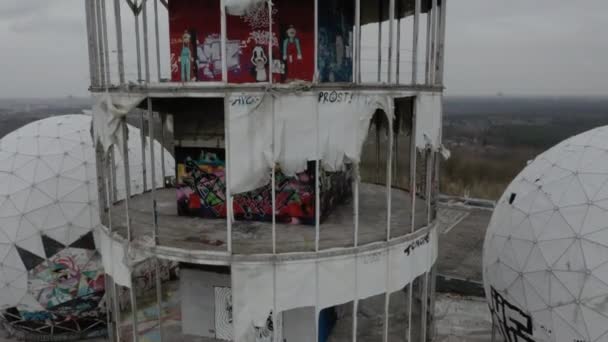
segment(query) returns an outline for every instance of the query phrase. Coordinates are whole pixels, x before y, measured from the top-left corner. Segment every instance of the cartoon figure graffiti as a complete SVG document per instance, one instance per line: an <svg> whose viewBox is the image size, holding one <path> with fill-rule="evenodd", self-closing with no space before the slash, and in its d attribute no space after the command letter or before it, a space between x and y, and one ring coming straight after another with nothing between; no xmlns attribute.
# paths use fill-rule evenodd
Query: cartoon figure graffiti
<svg viewBox="0 0 608 342"><path fill-rule="evenodd" d="M286 32L287 37L283 40L283 59L287 65L287 80L292 80L298 78L297 73L297 66L302 60L302 51L300 41L297 35L297 31L293 25L290 25Z"/></svg>
<svg viewBox="0 0 608 342"><path fill-rule="evenodd" d="M199 79L214 79L214 66L215 68L214 59L214 54L213 49L212 42L210 42L210 37L207 37L204 44L200 44L197 40L197 67L199 71Z"/></svg>
<svg viewBox="0 0 608 342"><path fill-rule="evenodd" d="M187 82L191 80L191 63L193 59L192 54L190 47L190 41L191 37L189 33L185 31L182 37L182 42L183 44L180 56L181 72L181 82Z"/></svg>
<svg viewBox="0 0 608 342"><path fill-rule="evenodd" d="M267 76L266 65L268 61L263 48L261 46L257 46L253 49L252 54L251 61L254 66L255 70L256 81L261 82L267 81L268 77Z"/></svg>

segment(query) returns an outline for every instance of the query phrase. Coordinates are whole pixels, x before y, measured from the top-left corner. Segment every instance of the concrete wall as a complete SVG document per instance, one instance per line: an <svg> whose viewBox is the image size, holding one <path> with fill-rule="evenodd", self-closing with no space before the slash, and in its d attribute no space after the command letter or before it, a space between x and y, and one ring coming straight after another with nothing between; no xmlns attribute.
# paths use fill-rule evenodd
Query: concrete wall
<svg viewBox="0 0 608 342"><path fill-rule="evenodd" d="M190 335L215 338L215 292L214 287L230 287L230 273L221 273L205 270L184 268L180 270L180 287L181 297L182 327L184 335Z"/></svg>

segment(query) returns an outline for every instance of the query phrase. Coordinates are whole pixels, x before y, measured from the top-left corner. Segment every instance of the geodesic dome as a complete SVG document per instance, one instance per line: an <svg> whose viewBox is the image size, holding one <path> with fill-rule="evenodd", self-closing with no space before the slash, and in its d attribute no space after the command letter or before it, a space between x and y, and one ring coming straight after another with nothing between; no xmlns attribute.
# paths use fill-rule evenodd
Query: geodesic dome
<svg viewBox="0 0 608 342"><path fill-rule="evenodd" d="M608 341L608 228L608 125L581 134L566 140L538 156L511 183L497 204L488 229L484 245L483 260L484 285L494 319L507 341Z"/></svg>
<svg viewBox="0 0 608 342"><path fill-rule="evenodd" d="M92 231L99 225L97 177L91 131L91 117L84 115L62 115L31 123L9 134L0 140L0 309L5 319L15 328L42 335L81 334L106 324L101 304L104 293L104 274L100 257L96 251ZM140 134L137 128L129 127L130 162L141 170L142 159ZM131 187L134 194L143 192L143 178L141 173L133 173ZM168 173L173 173L173 157L165 150L165 157ZM124 196L124 184L117 183L118 196ZM157 175L157 184L163 184L162 175ZM160 156L161 146L157 143L156 154ZM121 157L116 153L117 165L121 165ZM123 169L117 167L118 178Z"/></svg>

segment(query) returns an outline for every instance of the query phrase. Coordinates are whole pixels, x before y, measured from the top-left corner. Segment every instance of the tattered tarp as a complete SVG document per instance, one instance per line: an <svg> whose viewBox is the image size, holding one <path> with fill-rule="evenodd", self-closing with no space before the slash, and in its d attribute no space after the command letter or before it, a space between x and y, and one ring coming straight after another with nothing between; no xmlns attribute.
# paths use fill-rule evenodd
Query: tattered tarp
<svg viewBox="0 0 608 342"><path fill-rule="evenodd" d="M125 243L120 242L112 238L106 228L100 226L94 231L95 245L101 255L105 273L112 277L115 283L122 286L131 288L132 284L132 277L131 266L148 258L143 253L131 248ZM152 243L148 242L149 246Z"/></svg>
<svg viewBox="0 0 608 342"><path fill-rule="evenodd" d="M288 261L274 263L234 263L232 268L233 286L233 305L235 341L255 342L254 331L256 327L262 326L273 310L278 313L297 308L316 306L317 313L326 308L350 302L356 299L360 300L384 293L390 293L401 290L419 276L430 270L437 258L437 235L435 229L431 229L427 235L384 249L352 255L316 260Z"/></svg>
<svg viewBox="0 0 608 342"><path fill-rule="evenodd" d="M277 163L284 174L291 175L305 170L307 162L320 159L324 169L330 171L341 171L346 160L355 163L359 161L362 145L366 137L371 119L377 110L392 113L393 103L389 97L381 96L358 95L351 92L322 92L317 94L283 95L275 98L272 94L254 96L246 95L230 97L228 105L229 129L229 166L230 186L235 194L253 190L268 183L272 166ZM392 122L392 114L387 121Z"/></svg>
<svg viewBox="0 0 608 342"><path fill-rule="evenodd" d="M94 144L101 143L106 153L112 145L117 145L121 154L124 146L122 131L123 126L126 124L124 119L128 113L140 104L146 97L142 95L128 94L116 94L104 93L93 96L94 103L92 112L93 116Z"/></svg>
<svg viewBox="0 0 608 342"><path fill-rule="evenodd" d="M102 262L105 273L112 277L115 283L127 287L131 288L131 273L127 265L126 252L126 248L124 245L108 236L105 231L102 231L103 228L98 228L95 232L95 243L102 257Z"/></svg>
<svg viewBox="0 0 608 342"><path fill-rule="evenodd" d="M416 103L415 107L416 115L415 144L418 149L422 149L429 148L435 151L438 151L442 149L441 142L442 122L442 95L433 93L420 93L416 98Z"/></svg>

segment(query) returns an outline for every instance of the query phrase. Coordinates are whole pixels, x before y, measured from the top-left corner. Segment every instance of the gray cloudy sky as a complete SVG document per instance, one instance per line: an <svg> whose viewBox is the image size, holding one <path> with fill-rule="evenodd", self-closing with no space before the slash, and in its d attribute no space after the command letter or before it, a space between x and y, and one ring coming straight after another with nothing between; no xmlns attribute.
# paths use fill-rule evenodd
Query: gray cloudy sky
<svg viewBox="0 0 608 342"><path fill-rule="evenodd" d="M448 12L446 79L448 94L463 94L472 95L497 93L539 95L608 95L608 0L450 0ZM88 82L88 57L84 17L84 6L82 0L0 0L0 97L51 97L71 95L85 95Z"/></svg>

